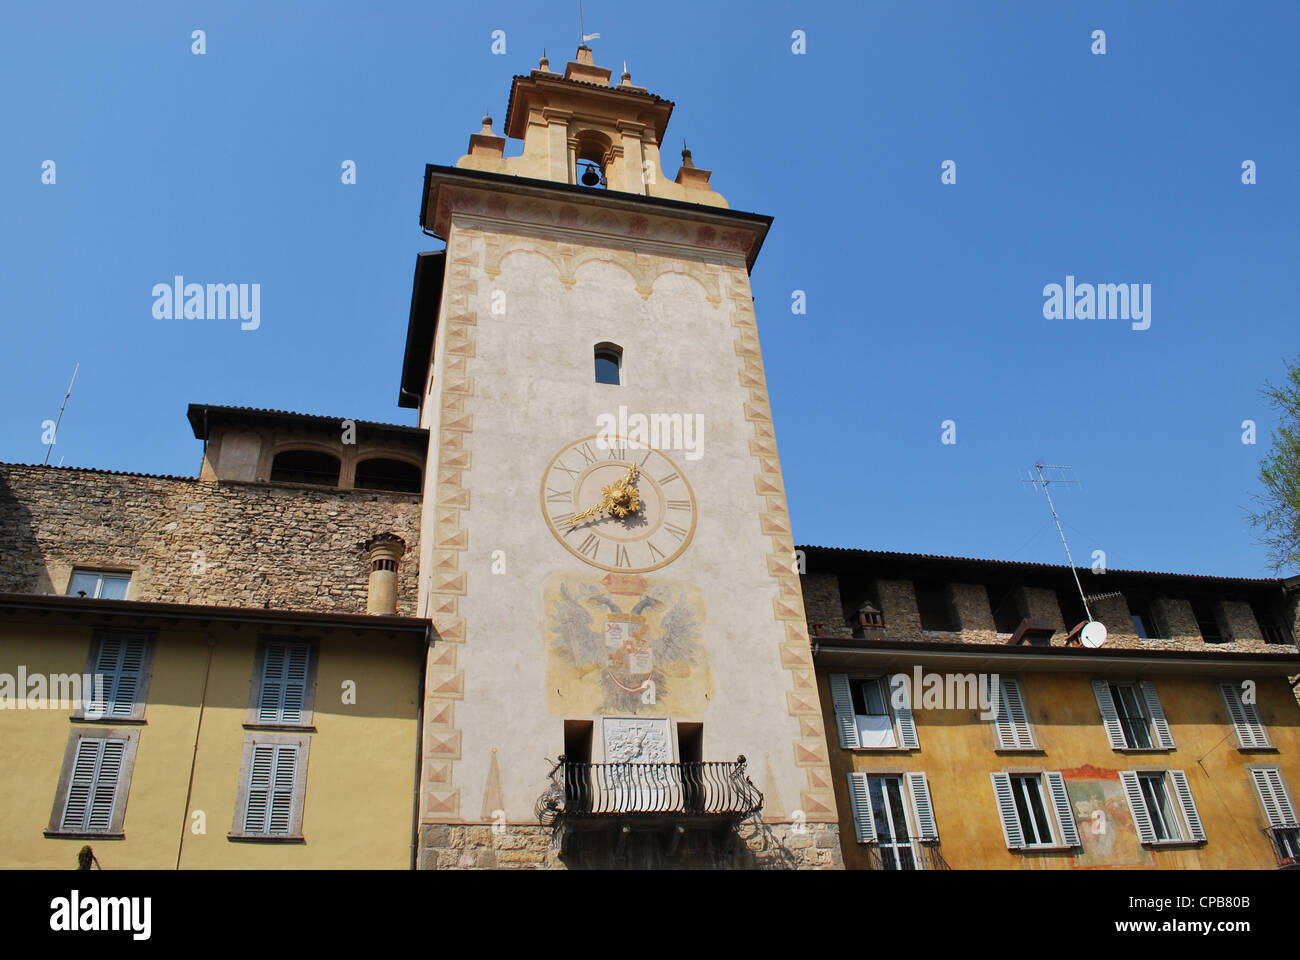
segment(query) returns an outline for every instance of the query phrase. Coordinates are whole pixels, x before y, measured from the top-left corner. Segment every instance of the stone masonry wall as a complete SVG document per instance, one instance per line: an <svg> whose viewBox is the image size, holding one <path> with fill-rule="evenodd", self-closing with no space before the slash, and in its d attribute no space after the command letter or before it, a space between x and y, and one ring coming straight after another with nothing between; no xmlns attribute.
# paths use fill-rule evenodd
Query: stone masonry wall
<svg viewBox="0 0 1300 960"><path fill-rule="evenodd" d="M1152 604L1162 635L1161 640L1194 641L1199 644L1204 642L1189 601L1176 597L1156 597Z"/></svg>
<svg viewBox="0 0 1300 960"><path fill-rule="evenodd" d="M1045 588L1024 586L1019 588L1021 607L1028 619L1038 621L1045 621L1053 625L1056 631L1063 632L1068 629L1064 623L1059 601L1055 591Z"/></svg>
<svg viewBox="0 0 1300 960"><path fill-rule="evenodd" d="M802 592L806 617L811 634L813 624L822 624L824 637L848 637L852 635L852 630L845 619L838 578L835 574L806 574L801 577Z"/></svg>
<svg viewBox="0 0 1300 960"><path fill-rule="evenodd" d="M1254 641L1263 644L1263 637L1249 603L1238 601L1223 601L1220 606L1225 633L1225 638L1229 641Z"/></svg>
<svg viewBox="0 0 1300 960"><path fill-rule="evenodd" d="M997 643L998 633L990 608L986 587L980 584L952 583L951 588L953 601L959 624L957 638L965 642L988 643Z"/></svg>
<svg viewBox="0 0 1300 960"><path fill-rule="evenodd" d="M420 869L743 869L843 869L838 825L826 823L808 824L800 829L788 824L745 824L731 831L688 829L675 849L671 849L667 831L634 831L621 841L617 824L606 831L580 833L557 839L550 827L523 825L484 826L425 824L420 827Z"/></svg>
<svg viewBox="0 0 1300 960"><path fill-rule="evenodd" d="M914 585L911 580L882 580L877 581L876 585L882 611L887 638L891 640L921 640L925 638L922 632Z"/></svg>
<svg viewBox="0 0 1300 960"><path fill-rule="evenodd" d="M1103 623L1107 629L1108 643L1113 646L1118 640L1135 645L1141 642L1133 625L1132 614L1126 598L1122 594L1110 595L1090 601L1090 608L1094 619Z"/></svg>
<svg viewBox="0 0 1300 960"><path fill-rule="evenodd" d="M369 564L362 542L379 532L396 532L408 548L399 569L397 614L415 616L420 497L410 494L351 491L134 476L87 470L0 464L0 592L63 593L73 567L132 569L129 600L365 614Z"/></svg>

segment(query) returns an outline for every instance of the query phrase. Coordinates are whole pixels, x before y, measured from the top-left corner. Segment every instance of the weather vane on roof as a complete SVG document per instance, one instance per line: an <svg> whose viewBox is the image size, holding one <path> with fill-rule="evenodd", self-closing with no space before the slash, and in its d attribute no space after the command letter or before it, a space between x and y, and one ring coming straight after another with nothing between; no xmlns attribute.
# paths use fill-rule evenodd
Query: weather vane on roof
<svg viewBox="0 0 1300 960"><path fill-rule="evenodd" d="M587 41L601 38L599 33L586 34L583 18L582 4L580 0L579 4L580 12L580 30L581 44L585 46Z"/></svg>

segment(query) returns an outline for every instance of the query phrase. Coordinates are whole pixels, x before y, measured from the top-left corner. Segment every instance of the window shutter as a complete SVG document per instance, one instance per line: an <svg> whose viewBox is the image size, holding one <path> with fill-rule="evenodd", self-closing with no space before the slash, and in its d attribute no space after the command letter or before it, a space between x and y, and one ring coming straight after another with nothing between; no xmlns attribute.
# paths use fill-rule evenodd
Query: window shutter
<svg viewBox="0 0 1300 960"><path fill-rule="evenodd" d="M1073 810L1062 774L1057 771L1049 771L1044 774L1060 829L1061 842L1064 846L1081 847L1082 845Z"/></svg>
<svg viewBox="0 0 1300 960"><path fill-rule="evenodd" d="M917 831L917 839L925 841L939 840L927 778L924 772L909 772L905 774L911 796Z"/></svg>
<svg viewBox="0 0 1300 960"><path fill-rule="evenodd" d="M1203 842L1207 839L1204 831L1193 799L1185 772L1181 770L1170 770L1169 776L1173 783L1174 791L1182 810L1184 819L1189 829L1193 841Z"/></svg>
<svg viewBox="0 0 1300 960"><path fill-rule="evenodd" d="M1140 688L1155 732L1156 746L1165 749L1173 749L1175 745L1170 728L1162 708L1154 683L1150 681L1141 681Z"/></svg>
<svg viewBox="0 0 1300 960"><path fill-rule="evenodd" d="M1143 843L1152 843L1156 841L1155 833L1140 785L1137 773L1133 771L1120 771L1119 775L1127 798L1133 820L1138 832L1139 841Z"/></svg>
<svg viewBox="0 0 1300 960"><path fill-rule="evenodd" d="M123 639L120 662L116 672L116 678L110 699L109 716L120 718L130 718L135 715L137 697L142 683L148 640L140 637L131 637Z"/></svg>
<svg viewBox="0 0 1300 960"><path fill-rule="evenodd" d="M108 832L111 828L116 798L126 745L126 740L113 739L102 741L103 748L92 794L87 822L88 830L96 832Z"/></svg>
<svg viewBox="0 0 1300 960"><path fill-rule="evenodd" d="M995 772L990 774L1007 847L1014 850L1023 848L1025 843L1013 796L1010 775L1004 772Z"/></svg>
<svg viewBox="0 0 1300 960"><path fill-rule="evenodd" d="M858 772L849 772L848 777L850 798L858 843L874 843L877 839L867 778L867 774Z"/></svg>
<svg viewBox="0 0 1300 960"><path fill-rule="evenodd" d="M1103 680L1094 680L1092 684L1099 709L1108 738L1113 749L1125 749L1127 745L1114 702L1107 682Z"/></svg>
<svg viewBox="0 0 1300 960"><path fill-rule="evenodd" d="M1036 745L1018 679L1013 677L999 677L998 693L997 717L995 722L999 749L1035 749Z"/></svg>
<svg viewBox="0 0 1300 960"><path fill-rule="evenodd" d="M1254 704L1243 702L1240 687L1230 683L1220 683L1219 689L1238 738L1240 749L1252 749L1269 748L1271 745Z"/></svg>
<svg viewBox="0 0 1300 960"><path fill-rule="evenodd" d="M830 674L830 684L841 748L858 750L860 743L848 677L844 674Z"/></svg>
<svg viewBox="0 0 1300 960"><path fill-rule="evenodd" d="M265 645L262 686L259 699L258 722L275 724L296 725L302 723L306 698L306 686L311 647L307 644L268 640Z"/></svg>
<svg viewBox="0 0 1300 960"><path fill-rule="evenodd" d="M288 835L291 831L293 816L294 789L298 748L291 745L277 745L276 750L272 797L269 816L269 833L276 835Z"/></svg>
<svg viewBox="0 0 1300 960"><path fill-rule="evenodd" d="M900 744L903 749L919 749L919 742L911 708L910 687L910 677L905 674L895 674L890 679L890 689L888 693L893 703L893 690L897 689L901 690L903 706L893 708L899 735Z"/></svg>
<svg viewBox="0 0 1300 960"><path fill-rule="evenodd" d="M69 789L60 828L69 832L108 832L111 827L126 744L126 740L82 737L78 742Z"/></svg>
<svg viewBox="0 0 1300 960"><path fill-rule="evenodd" d="M89 807L100 756L104 741L90 738L82 738L78 744L64 812L60 825L61 830L79 832L85 829L86 815Z"/></svg>
<svg viewBox="0 0 1300 960"><path fill-rule="evenodd" d="M250 769L244 827L244 834L262 834L266 832L267 816L270 803L271 785L274 771L275 745L254 745Z"/></svg>
<svg viewBox="0 0 1300 960"><path fill-rule="evenodd" d="M1282 779L1280 769L1251 769L1251 775L1267 815L1270 827L1277 829L1294 829L1300 826L1296 813Z"/></svg>

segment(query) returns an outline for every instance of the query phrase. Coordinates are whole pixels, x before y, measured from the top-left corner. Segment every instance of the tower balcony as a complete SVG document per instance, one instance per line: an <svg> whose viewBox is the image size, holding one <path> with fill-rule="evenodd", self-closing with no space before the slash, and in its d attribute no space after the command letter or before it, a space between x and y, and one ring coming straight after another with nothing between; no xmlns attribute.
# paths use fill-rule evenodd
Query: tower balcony
<svg viewBox="0 0 1300 960"><path fill-rule="evenodd" d="M543 825L573 829L619 824L627 830L635 826L730 826L762 810L763 796L746 774L746 758L742 755L734 762L645 762L593 763L568 760L562 755L550 774L551 784L535 805L538 818Z"/></svg>

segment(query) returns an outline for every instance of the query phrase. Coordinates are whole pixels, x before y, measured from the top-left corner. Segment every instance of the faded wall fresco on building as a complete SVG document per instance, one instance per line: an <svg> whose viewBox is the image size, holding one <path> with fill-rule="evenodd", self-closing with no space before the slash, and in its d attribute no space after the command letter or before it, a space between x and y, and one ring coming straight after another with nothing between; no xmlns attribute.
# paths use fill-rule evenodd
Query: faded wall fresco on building
<svg viewBox="0 0 1300 960"><path fill-rule="evenodd" d="M1073 855L1074 868L1096 868L1154 866L1154 859L1151 853L1140 845L1130 809L1117 770L1102 769L1087 765L1062 771L1083 847L1082 852Z"/></svg>
<svg viewBox="0 0 1300 960"><path fill-rule="evenodd" d="M547 616L547 676L550 713L568 717L598 714L701 716L712 692L710 667L702 639L706 611L701 590L691 583L637 575L568 573L550 576L544 584L544 606Z"/></svg>

